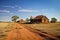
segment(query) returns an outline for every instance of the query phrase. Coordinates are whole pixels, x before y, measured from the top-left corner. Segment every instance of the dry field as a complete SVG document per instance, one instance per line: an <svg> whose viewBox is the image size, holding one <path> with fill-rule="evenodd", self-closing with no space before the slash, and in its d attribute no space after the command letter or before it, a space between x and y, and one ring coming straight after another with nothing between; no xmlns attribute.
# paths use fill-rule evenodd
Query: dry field
<svg viewBox="0 0 60 40"><path fill-rule="evenodd" d="M46 32L54 35L60 38L60 23L49 23L47 24L25 24L26 27L30 27L34 29L38 29L38 30Z"/></svg>
<svg viewBox="0 0 60 40"><path fill-rule="evenodd" d="M56 36L59 36L60 38L60 23L50 23L46 24L23 24L24 25L27 27L30 27L34 29L38 29L38 30L46 32L52 34ZM7 22L3 23L1 21L0 26L0 40L4 40L8 38L7 36L9 35L7 35L12 29L13 31L13 25L14 27L15 23L5 23ZM21 25L22 25L22 24L21 24Z"/></svg>
<svg viewBox="0 0 60 40"><path fill-rule="evenodd" d="M12 30L13 24L14 23L10 23L2 22L0 24L0 40L5 40L7 37L7 33Z"/></svg>

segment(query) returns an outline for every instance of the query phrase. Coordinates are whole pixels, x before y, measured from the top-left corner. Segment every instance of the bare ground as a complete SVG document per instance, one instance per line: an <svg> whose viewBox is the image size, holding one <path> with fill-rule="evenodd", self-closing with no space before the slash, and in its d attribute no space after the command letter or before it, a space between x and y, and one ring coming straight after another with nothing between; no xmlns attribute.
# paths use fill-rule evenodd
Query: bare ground
<svg viewBox="0 0 60 40"><path fill-rule="evenodd" d="M31 32L27 29L20 25L16 23L13 28L13 30L11 30L8 34L7 40L44 40L44 38L32 32Z"/></svg>

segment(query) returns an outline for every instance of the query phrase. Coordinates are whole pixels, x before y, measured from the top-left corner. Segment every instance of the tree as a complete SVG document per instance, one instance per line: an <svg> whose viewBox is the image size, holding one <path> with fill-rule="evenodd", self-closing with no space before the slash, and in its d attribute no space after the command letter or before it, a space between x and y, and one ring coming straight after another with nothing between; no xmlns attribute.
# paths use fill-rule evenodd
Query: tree
<svg viewBox="0 0 60 40"><path fill-rule="evenodd" d="M28 18L26 18L26 22L29 22L31 20Z"/></svg>
<svg viewBox="0 0 60 40"><path fill-rule="evenodd" d="M15 15L16 16L12 16L12 21L16 22L16 21L19 17Z"/></svg>
<svg viewBox="0 0 60 40"><path fill-rule="evenodd" d="M57 20L56 18L51 18L51 23L55 23Z"/></svg>

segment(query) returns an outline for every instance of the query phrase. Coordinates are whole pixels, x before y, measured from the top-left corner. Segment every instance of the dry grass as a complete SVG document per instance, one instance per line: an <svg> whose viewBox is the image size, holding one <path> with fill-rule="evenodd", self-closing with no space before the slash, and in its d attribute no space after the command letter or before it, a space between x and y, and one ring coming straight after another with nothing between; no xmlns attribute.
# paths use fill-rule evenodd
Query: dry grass
<svg viewBox="0 0 60 40"><path fill-rule="evenodd" d="M9 23L0 23L0 27L6 27L8 24Z"/></svg>
<svg viewBox="0 0 60 40"><path fill-rule="evenodd" d="M5 40L7 37L7 33L12 30L13 24L15 23L8 23L4 22L6 23L1 22L0 25L0 40Z"/></svg>
<svg viewBox="0 0 60 40"><path fill-rule="evenodd" d="M47 32L53 34L57 36L60 36L60 23L50 23L46 24L26 24L25 23L26 27L30 27L34 29L36 29Z"/></svg>

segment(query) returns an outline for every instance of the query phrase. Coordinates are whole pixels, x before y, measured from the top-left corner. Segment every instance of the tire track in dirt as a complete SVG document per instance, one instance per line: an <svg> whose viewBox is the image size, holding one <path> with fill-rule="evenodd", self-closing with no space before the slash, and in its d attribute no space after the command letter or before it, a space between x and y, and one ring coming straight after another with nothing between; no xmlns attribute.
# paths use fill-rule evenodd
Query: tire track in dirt
<svg viewBox="0 0 60 40"><path fill-rule="evenodd" d="M26 25L24 25L25 28L32 32L35 33L41 36L41 37L43 37L45 40L60 40L60 38L57 38L55 35L51 35L51 34L43 31L41 31L37 29L34 29L30 27L26 27ZM22 25L23 26L23 25Z"/></svg>
<svg viewBox="0 0 60 40"><path fill-rule="evenodd" d="M39 36L40 35L36 35L36 34L32 32L20 25L16 23L15 24L13 28L13 30L12 30L8 33L7 40L44 40L44 38Z"/></svg>

